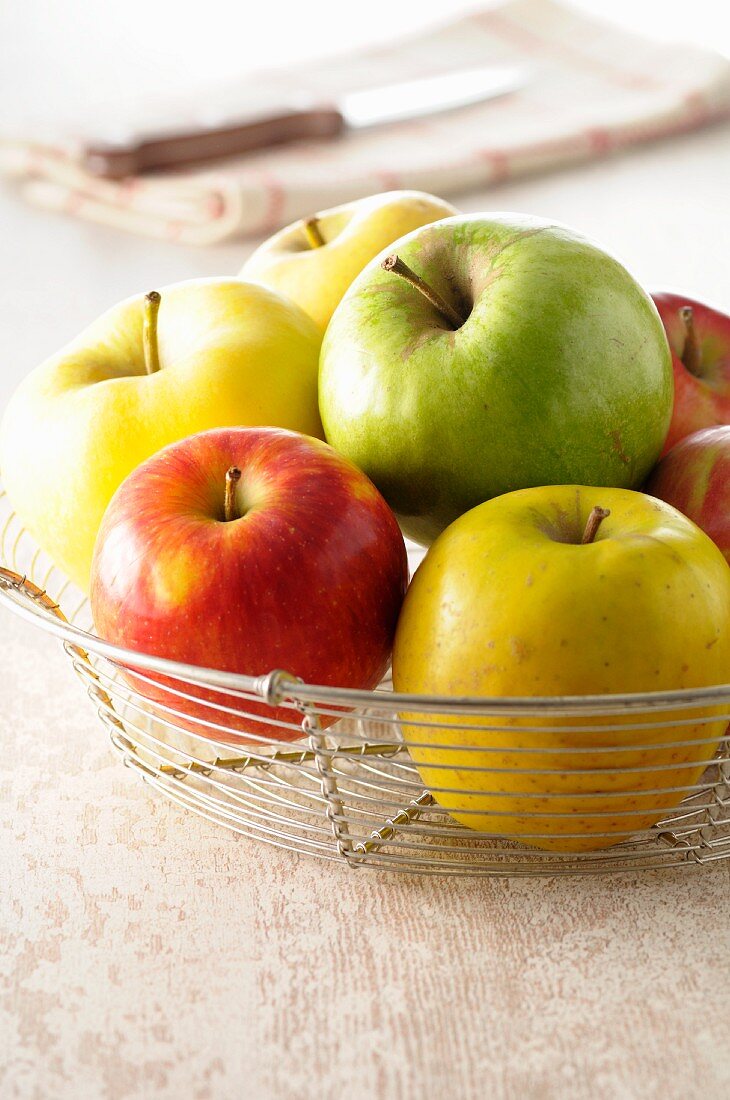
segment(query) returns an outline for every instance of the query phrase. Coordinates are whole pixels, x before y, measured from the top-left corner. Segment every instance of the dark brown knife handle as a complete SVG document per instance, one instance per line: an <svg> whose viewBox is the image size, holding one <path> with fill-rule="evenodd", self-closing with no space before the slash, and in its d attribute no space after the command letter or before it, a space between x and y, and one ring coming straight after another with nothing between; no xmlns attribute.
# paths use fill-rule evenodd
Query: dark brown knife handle
<svg viewBox="0 0 730 1100"><path fill-rule="evenodd" d="M98 177L115 180L159 170L196 165L294 141L333 138L342 132L345 125L343 117L335 108L322 107L257 118L214 129L202 129L165 136L153 137L124 145L99 144L86 147L83 160L86 171Z"/></svg>

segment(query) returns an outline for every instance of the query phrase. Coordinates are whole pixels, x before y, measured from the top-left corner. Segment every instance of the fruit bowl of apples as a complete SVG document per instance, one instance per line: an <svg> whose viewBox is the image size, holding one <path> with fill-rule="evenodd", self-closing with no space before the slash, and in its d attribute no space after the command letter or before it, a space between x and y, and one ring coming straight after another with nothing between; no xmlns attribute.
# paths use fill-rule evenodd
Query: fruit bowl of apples
<svg viewBox="0 0 730 1100"><path fill-rule="evenodd" d="M0 427L0 602L59 638L124 763L175 802L246 836L358 867L463 875L584 873L701 864L730 856L730 319L683 295L648 295L614 257L563 225L515 214L460 215L436 197L405 192L380 195L299 222L260 247L237 277L184 282L123 301L28 377L11 400Z"/></svg>

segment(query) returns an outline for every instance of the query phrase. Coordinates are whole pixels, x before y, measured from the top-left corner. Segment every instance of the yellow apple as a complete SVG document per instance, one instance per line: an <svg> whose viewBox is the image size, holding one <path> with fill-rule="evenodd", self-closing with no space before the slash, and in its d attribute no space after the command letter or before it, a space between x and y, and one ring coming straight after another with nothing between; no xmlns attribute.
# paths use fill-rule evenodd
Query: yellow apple
<svg viewBox="0 0 730 1100"><path fill-rule="evenodd" d="M255 251L241 270L241 277L259 282L286 295L296 302L312 317L323 332L340 300L356 277L373 258L399 238L422 226L451 216L458 211L450 204L430 194L414 191L394 191L375 195L324 211L311 218L298 221L276 233Z"/></svg>
<svg viewBox="0 0 730 1100"><path fill-rule="evenodd" d="M392 661L395 691L457 697L574 696L672 690L724 684L730 677L730 568L713 542L677 509L631 490L552 485L516 491L491 500L462 515L436 540L414 577L398 625ZM463 824L549 850L590 850L606 847L656 823L696 783L727 723L714 708L658 712L632 710L596 717L498 714L485 718L404 713L406 743L425 785L434 791L437 802Z"/></svg>
<svg viewBox="0 0 730 1100"><path fill-rule="evenodd" d="M264 287L234 279L207 279L178 283L151 294L134 296L109 310L59 353L42 364L25 379L11 399L0 426L0 470L10 501L35 540L70 578L86 591L96 534L110 498L129 472L164 446L196 432L214 427L272 425L322 437L317 402L317 369L321 337L313 321L296 305Z"/></svg>

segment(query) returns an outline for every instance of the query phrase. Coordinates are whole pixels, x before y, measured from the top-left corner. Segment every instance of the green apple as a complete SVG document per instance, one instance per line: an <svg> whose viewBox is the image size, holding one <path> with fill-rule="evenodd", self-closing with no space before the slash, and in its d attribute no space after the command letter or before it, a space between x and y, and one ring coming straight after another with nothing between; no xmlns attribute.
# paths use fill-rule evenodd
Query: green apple
<svg viewBox="0 0 730 1100"><path fill-rule="evenodd" d="M398 692L456 697L506 697L562 697L701 688L725 683L730 667L730 569L712 540L674 508L644 494L621 489L578 486L544 486L506 494L482 504L456 520L434 543L414 576L399 619L393 656L393 685ZM594 717L551 715L546 706L536 715L461 716L405 714L404 736L424 783L452 816L465 825L555 851L600 849L654 824L696 785L728 723L721 706L676 710L622 709L620 713Z"/></svg>
<svg viewBox="0 0 730 1100"><path fill-rule="evenodd" d="M414 231L394 246L392 255L372 261L352 285L335 312L324 339L320 365L320 409L327 440L371 476L412 537L427 544L458 515L496 495L528 486L573 483L638 488L659 456L670 421L673 395L671 356L661 321L652 301L621 264L596 245L562 225L518 214L475 214L454 217Z"/></svg>
<svg viewBox="0 0 730 1100"><path fill-rule="evenodd" d="M86 591L96 535L107 504L125 477L160 448L198 431L215 427L272 425L322 437L317 405L317 376L320 335L314 323L298 306L264 287L229 278L182 282L151 294L134 296L108 311L63 350L32 371L15 393L0 424L0 470L10 501L35 540L73 581Z"/></svg>
<svg viewBox="0 0 730 1100"><path fill-rule="evenodd" d="M374 195L324 211L308 219L300 220L276 233L255 251L241 270L240 277L257 281L288 296L302 307L323 331L345 292L366 264L394 241L421 226L454 215L455 207L437 197L417 191L394 191Z"/></svg>

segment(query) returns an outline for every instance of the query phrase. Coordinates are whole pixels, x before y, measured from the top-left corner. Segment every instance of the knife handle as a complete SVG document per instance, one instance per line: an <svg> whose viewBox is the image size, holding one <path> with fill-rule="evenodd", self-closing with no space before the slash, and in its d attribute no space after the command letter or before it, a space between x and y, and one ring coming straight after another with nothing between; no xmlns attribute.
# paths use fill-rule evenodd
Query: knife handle
<svg viewBox="0 0 730 1100"><path fill-rule="evenodd" d="M326 139L338 136L345 128L344 118L336 108L326 107L296 110L216 128L193 130L166 136L158 136L127 144L96 144L88 146L83 152L83 164L89 174L114 181L162 169L196 165L298 140Z"/></svg>

